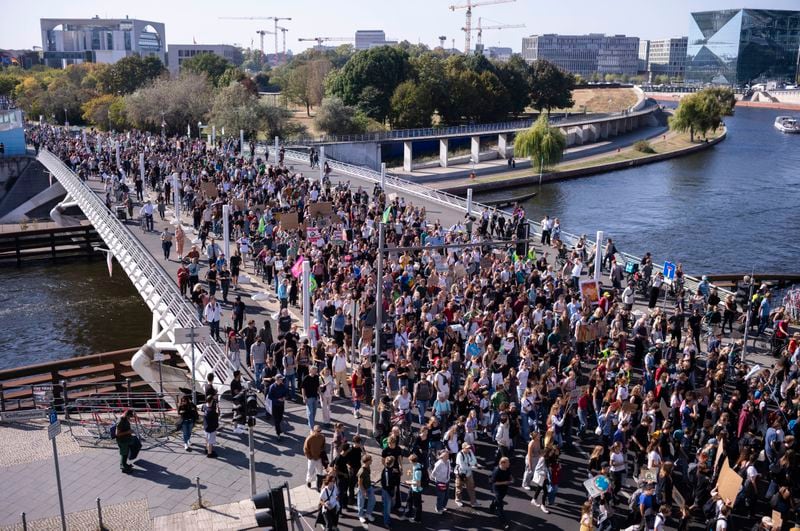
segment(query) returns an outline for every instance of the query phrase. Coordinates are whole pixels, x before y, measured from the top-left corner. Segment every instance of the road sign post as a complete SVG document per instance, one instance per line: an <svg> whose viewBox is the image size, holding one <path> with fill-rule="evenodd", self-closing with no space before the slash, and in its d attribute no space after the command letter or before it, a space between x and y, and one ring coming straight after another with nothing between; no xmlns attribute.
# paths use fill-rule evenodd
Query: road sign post
<svg viewBox="0 0 800 531"><path fill-rule="evenodd" d="M671 262L665 261L664 264L662 273L664 278L664 283L673 286L675 277L676 268L675 264ZM667 288L664 291L664 304L663 306L666 310L667 302Z"/></svg>
<svg viewBox="0 0 800 531"><path fill-rule="evenodd" d="M62 429L55 410L51 410L49 413L49 417L48 436L52 443L57 486L62 530L63 531L67 530L62 488L56 438Z"/></svg>
<svg viewBox="0 0 800 531"><path fill-rule="evenodd" d="M177 345L182 344L191 344L191 360L192 366L191 370L192 378L192 399L193 403L197 404L196 383L196 371L195 348L195 343L198 339L204 341L210 339L210 328L207 326L193 327L186 328L177 328L173 329L174 338L173 343Z"/></svg>

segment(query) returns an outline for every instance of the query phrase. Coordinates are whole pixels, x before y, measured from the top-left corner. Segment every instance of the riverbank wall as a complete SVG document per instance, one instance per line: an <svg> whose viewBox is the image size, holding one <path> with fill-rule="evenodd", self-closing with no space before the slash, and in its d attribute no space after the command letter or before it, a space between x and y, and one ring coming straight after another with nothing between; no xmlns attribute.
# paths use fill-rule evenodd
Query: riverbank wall
<svg viewBox="0 0 800 531"><path fill-rule="evenodd" d="M726 138L728 131L724 128L720 135L705 142L694 144L682 149L663 153L659 153L636 159L601 164L570 170L544 173L541 177L541 184L580 178L658 162L696 153L711 148ZM539 175L529 175L527 176L500 181L496 181L481 183L474 183L449 187L445 186L436 188L441 191L464 196L470 188L476 193L509 189L539 183L540 179Z"/></svg>

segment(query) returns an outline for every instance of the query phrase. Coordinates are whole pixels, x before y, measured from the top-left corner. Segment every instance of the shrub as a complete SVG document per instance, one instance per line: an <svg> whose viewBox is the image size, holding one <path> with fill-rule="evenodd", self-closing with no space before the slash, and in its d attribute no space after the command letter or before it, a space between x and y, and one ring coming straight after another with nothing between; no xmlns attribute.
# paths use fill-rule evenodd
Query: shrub
<svg viewBox="0 0 800 531"><path fill-rule="evenodd" d="M633 144L633 149L642 153L650 154L655 153L655 151L647 140L640 140Z"/></svg>

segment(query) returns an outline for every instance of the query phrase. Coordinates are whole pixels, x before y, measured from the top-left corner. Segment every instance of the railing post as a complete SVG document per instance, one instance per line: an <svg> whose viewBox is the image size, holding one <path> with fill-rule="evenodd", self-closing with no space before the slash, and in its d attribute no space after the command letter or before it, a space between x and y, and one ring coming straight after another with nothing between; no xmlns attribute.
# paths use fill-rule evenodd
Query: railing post
<svg viewBox="0 0 800 531"><path fill-rule="evenodd" d="M4 412L5 410L5 400L3 388L3 384L1 382L0 384L0 412Z"/></svg>
<svg viewBox="0 0 800 531"><path fill-rule="evenodd" d="M27 531L28 529L27 524L26 513L22 511L21 515L22 527L23 531Z"/></svg>
<svg viewBox="0 0 800 531"><path fill-rule="evenodd" d="M16 256L17 267L21 267L21 252L20 245L19 236L15 236L14 239L15 244Z"/></svg>
<svg viewBox="0 0 800 531"><path fill-rule="evenodd" d="M196 475L195 479L197 495L197 501L198 509L203 507L202 497L201 492L200 477Z"/></svg>
<svg viewBox="0 0 800 531"><path fill-rule="evenodd" d="M104 531L105 527L103 521L101 502L101 498L97 496L96 501L98 516L98 526L100 531Z"/></svg>
<svg viewBox="0 0 800 531"><path fill-rule="evenodd" d="M126 378L127 401L127 407L131 407L131 397L130 399L131 391L131 382L130 378Z"/></svg>
<svg viewBox="0 0 800 531"><path fill-rule="evenodd" d="M68 398L67 383L65 379L62 379L60 383L61 387L61 395L63 411L65 416L65 419L69 419L69 415L68 411L67 402Z"/></svg>

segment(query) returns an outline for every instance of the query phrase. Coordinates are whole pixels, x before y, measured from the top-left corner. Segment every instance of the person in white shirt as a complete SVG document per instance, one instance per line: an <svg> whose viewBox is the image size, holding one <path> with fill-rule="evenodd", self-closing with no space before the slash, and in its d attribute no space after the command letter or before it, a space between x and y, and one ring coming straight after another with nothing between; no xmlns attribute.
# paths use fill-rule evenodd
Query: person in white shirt
<svg viewBox="0 0 800 531"><path fill-rule="evenodd" d="M154 231L153 218L154 208L149 198L145 203L140 210L140 215L144 218L145 226L146 231Z"/></svg>
<svg viewBox="0 0 800 531"><path fill-rule="evenodd" d="M469 497L471 506L474 508L478 507L475 494L475 484L473 471L477 468L477 460L469 443L465 442L461 444L461 451L457 452L455 471L456 475L455 496L455 502L457 506L463 507L462 497L462 493L465 488Z"/></svg>
<svg viewBox="0 0 800 531"><path fill-rule="evenodd" d="M220 304L216 301L215 297L211 296L204 310L203 316L205 321L209 326L212 337L218 342L221 342L220 333L220 324L222 308Z"/></svg>
<svg viewBox="0 0 800 531"><path fill-rule="evenodd" d="M350 394L350 384L348 379L347 366L347 358L344 349L339 349L333 357L332 362L332 369L336 387L336 395L341 397L342 395L338 388L344 389L343 390L344 395L349 398Z"/></svg>

